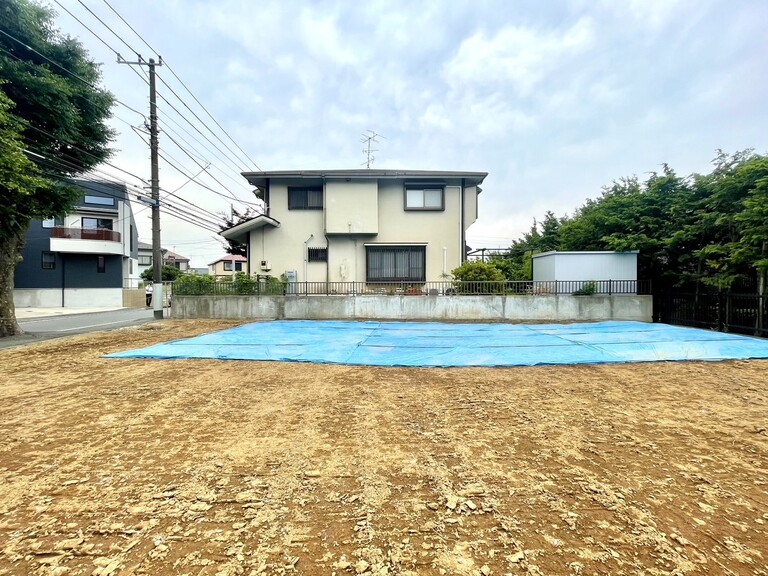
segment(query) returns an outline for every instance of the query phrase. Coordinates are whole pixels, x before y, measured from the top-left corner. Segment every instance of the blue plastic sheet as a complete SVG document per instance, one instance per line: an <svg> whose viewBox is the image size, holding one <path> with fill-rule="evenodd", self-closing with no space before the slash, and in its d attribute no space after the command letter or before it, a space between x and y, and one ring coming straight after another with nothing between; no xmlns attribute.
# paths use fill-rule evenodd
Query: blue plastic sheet
<svg viewBox="0 0 768 576"><path fill-rule="evenodd" d="M610 322L567 324L486 324L325 321L275 321L254 323L189 339L169 342L141 349L111 354L107 358L202 359L218 359L303 362L382 366L438 367L517 366L695 360L768 359L768 340L690 328L634 322Z"/></svg>

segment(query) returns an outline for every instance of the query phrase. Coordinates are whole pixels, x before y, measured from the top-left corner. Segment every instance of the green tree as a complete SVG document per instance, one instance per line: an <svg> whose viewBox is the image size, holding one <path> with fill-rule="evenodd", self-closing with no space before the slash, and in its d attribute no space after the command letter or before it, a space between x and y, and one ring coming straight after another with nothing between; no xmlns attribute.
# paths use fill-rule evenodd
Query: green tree
<svg viewBox="0 0 768 576"><path fill-rule="evenodd" d="M96 86L100 80L100 71L77 40L60 34L53 26L53 11L26 0L0 0L0 91L4 95L0 121L3 138L0 162L0 219L0 337L20 333L13 305L13 276L15 267L20 261L26 233L31 219L63 215L77 199L78 193L74 188L60 185L62 179L83 173L109 157L108 144L114 134L106 124L113 100L110 94ZM28 161L23 164L19 154L27 154ZM26 172L26 178L20 176L20 170ZM30 166L29 161L36 163L36 169Z"/></svg>
<svg viewBox="0 0 768 576"><path fill-rule="evenodd" d="M237 211L233 206L230 213L231 214L219 213L223 221L219 226L222 231L229 229L260 214L253 209L249 207L243 212ZM224 250L229 254L247 257L247 247L245 244L231 240L227 240L228 244Z"/></svg>
<svg viewBox="0 0 768 576"><path fill-rule="evenodd" d="M161 277L163 282L172 282L184 274L182 271L174 266L163 265L161 269ZM151 282L153 279L153 268L145 269L140 276L145 282Z"/></svg>
<svg viewBox="0 0 768 576"><path fill-rule="evenodd" d="M23 154L23 146L19 132L19 123L9 116L8 111L13 103L0 91L0 193L22 197L26 195L28 190L33 190L44 185L44 180L38 176L37 167ZM15 210L9 210L6 201L0 200L0 239L3 249L9 252L8 258L0 255L0 336L18 333L19 329L15 319L15 309L13 299L13 280L17 257L12 256L19 254L22 246L23 236L8 233L16 225L17 215Z"/></svg>

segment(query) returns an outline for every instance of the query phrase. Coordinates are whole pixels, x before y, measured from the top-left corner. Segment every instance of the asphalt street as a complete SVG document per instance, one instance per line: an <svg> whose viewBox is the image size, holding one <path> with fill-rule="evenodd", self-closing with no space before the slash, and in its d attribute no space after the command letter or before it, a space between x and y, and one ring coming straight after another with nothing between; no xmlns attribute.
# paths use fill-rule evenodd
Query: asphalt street
<svg viewBox="0 0 768 576"><path fill-rule="evenodd" d="M21 345L37 341L103 330L107 330L138 325L154 321L153 309L140 309L126 308L124 309L68 315L39 317L19 320L19 325L25 333L20 335L0 339L0 348L4 348Z"/></svg>

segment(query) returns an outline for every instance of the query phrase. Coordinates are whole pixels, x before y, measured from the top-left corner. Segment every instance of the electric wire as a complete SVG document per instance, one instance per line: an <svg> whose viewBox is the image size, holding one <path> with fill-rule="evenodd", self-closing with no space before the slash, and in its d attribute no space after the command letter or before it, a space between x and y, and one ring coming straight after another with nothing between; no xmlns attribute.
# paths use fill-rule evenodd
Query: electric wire
<svg viewBox="0 0 768 576"><path fill-rule="evenodd" d="M234 152L201 120L166 82L159 74L158 77L161 81L188 110L194 115L197 120L201 122L206 129L218 139L235 159L240 160ZM115 49L81 20L65 7L58 1L58 0L54 0L58 5L108 48L120 58L119 52ZM218 150L221 152L220 148L192 123L168 100L160 93L157 95L163 100L175 111L177 115L183 119L204 138L214 146ZM141 59L140 54L90 9L80 0L77 1L85 8L114 35L133 52ZM149 83L146 77L136 70L130 65L131 70L141 78L145 83ZM131 28L152 51L158 53L147 43ZM232 162L238 172L242 170L236 162ZM237 147L237 142L232 141ZM177 77L174 71L170 71ZM206 110L209 115L211 114ZM231 161L231 158L227 157ZM227 134L228 137L232 138Z"/></svg>
<svg viewBox="0 0 768 576"><path fill-rule="evenodd" d="M166 198L165 202L159 204L160 208L174 210L190 219L194 219L198 222L190 222L218 233L225 221L217 215L204 209L189 201L175 195L174 196L197 209L198 213L172 202ZM95 183L117 184L125 187L126 197L115 195L101 189L82 185L81 187L87 190L97 191L102 194L116 198L133 201L130 197L131 193L140 203L145 198L143 190L131 191L127 183L116 180L108 180L87 174L68 179L74 181L85 181ZM25 151L43 160L53 167L59 169L63 168L67 169L74 165L63 160L50 158L26 149ZM47 173L53 176L60 177L60 173L52 172Z"/></svg>
<svg viewBox="0 0 768 576"><path fill-rule="evenodd" d="M15 37L0 29L0 33L17 42L30 51L38 55L61 70L84 83L94 90L99 92L99 88L87 80L76 74L70 71L33 48L27 45L22 41ZM138 114L146 119L146 115L135 109L116 98L113 100L131 111ZM27 61L0 47L4 51L20 61L25 62Z"/></svg>
<svg viewBox="0 0 768 576"><path fill-rule="evenodd" d="M159 157L163 159L167 164L181 174L190 179L194 180L196 184L230 201L233 200L241 204L250 206L261 210L261 206L259 204L243 200L231 195L227 195L194 178L176 164L184 164L175 158L160 152L158 152Z"/></svg>
<svg viewBox="0 0 768 576"><path fill-rule="evenodd" d="M95 18L105 27L132 52L141 60L141 54L131 46L106 23L85 4L82 0L78 0L78 3L82 6ZM57 4L61 5L58 0L54 0Z"/></svg>
<svg viewBox="0 0 768 576"><path fill-rule="evenodd" d="M258 165L237 143L232 137L199 100L175 72L169 64L165 62L167 68L178 82L182 85L187 92L203 110L232 142L244 156L249 161L259 170L262 170ZM144 38L141 34L140 35L111 4L108 0L103 0L104 2L133 33L154 53L158 53Z"/></svg>

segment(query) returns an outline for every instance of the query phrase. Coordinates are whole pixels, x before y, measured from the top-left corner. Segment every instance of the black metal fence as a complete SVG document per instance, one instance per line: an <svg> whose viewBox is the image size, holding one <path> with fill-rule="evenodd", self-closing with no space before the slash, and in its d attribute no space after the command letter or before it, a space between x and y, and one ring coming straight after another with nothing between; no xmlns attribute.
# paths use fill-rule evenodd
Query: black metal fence
<svg viewBox="0 0 768 576"><path fill-rule="evenodd" d="M656 295L654 304L657 321L672 324L689 326L768 337L768 295L747 294L676 292L671 291Z"/></svg>
<svg viewBox="0 0 768 576"><path fill-rule="evenodd" d="M651 281L610 280L596 281L503 281L496 282L480 281L398 282L282 282L273 277L256 277L215 279L211 277L201 277L193 281L176 281L173 292L178 295L240 295L244 294L265 295L360 295L425 296L482 295L544 295L567 294L588 295L651 294Z"/></svg>

